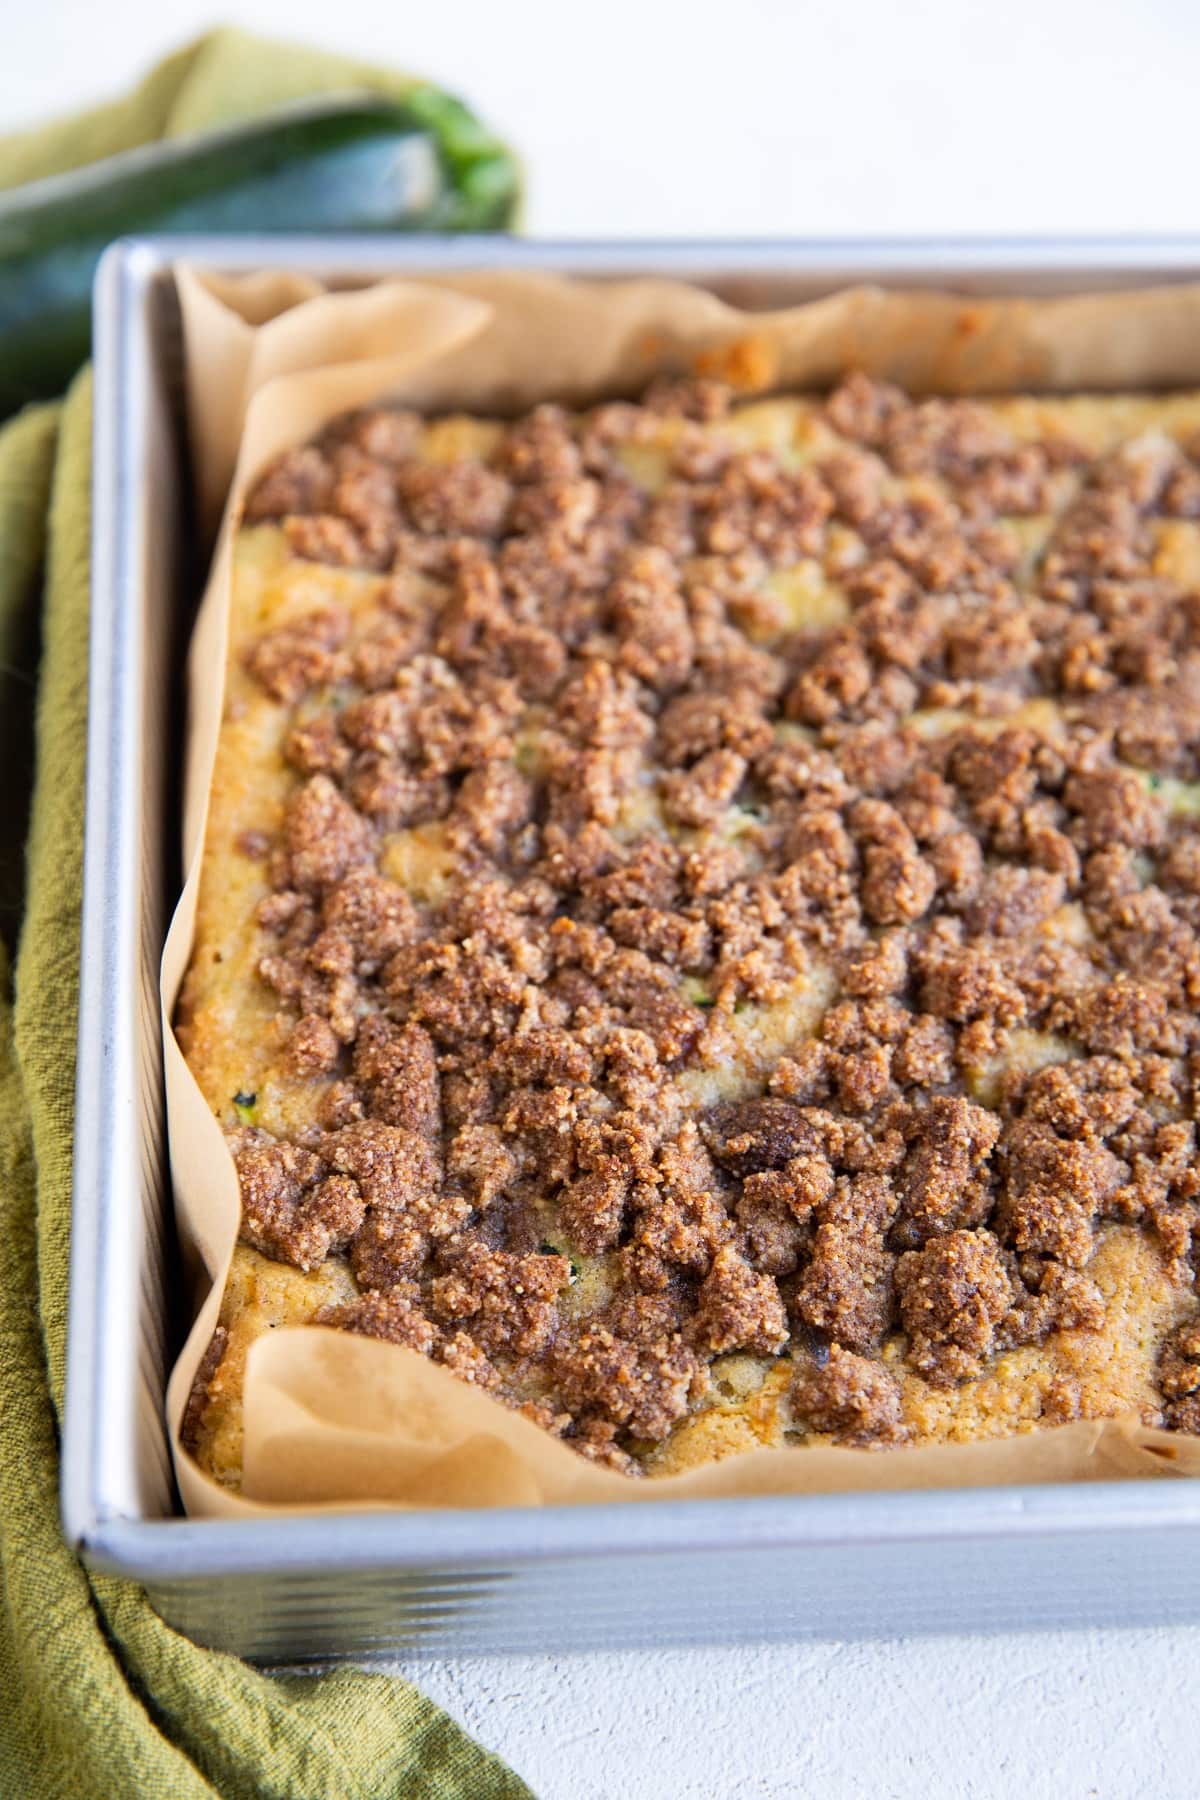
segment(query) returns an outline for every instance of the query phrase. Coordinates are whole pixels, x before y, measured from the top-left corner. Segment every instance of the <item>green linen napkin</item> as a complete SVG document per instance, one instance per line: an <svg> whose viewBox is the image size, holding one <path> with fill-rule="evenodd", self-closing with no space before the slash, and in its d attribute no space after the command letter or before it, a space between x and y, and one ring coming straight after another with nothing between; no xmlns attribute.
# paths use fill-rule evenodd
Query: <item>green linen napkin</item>
<svg viewBox="0 0 1200 1800"><path fill-rule="evenodd" d="M198 1649L159 1620L135 1584L86 1575L62 1540L58 1519L58 1420L62 1399L70 1204L85 744L89 570L91 386L85 371L61 405L31 408L0 430L0 900L14 912L23 864L27 882L14 981L0 945L0 1410L0 1792L28 1800L125 1800L125 1796L361 1800L410 1795L440 1800L527 1796L526 1786L409 1684L351 1670L319 1678L263 1676L231 1657ZM303 94L364 83L393 88L399 78L221 30L167 59L125 102L0 144L0 186L54 172L140 142L249 114ZM20 796L21 719L32 707L36 671L36 772L25 855L27 806Z"/></svg>

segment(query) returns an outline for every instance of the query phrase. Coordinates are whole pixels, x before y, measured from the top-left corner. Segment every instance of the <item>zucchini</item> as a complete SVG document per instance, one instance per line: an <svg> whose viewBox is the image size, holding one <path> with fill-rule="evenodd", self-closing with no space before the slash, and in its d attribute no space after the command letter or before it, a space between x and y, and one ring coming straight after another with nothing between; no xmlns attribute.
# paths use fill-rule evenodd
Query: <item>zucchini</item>
<svg viewBox="0 0 1200 1800"><path fill-rule="evenodd" d="M81 169L0 194L0 418L30 400L58 395L90 352L91 286L97 261L110 241L130 234L427 231L496 230L512 223L519 195L517 163L461 103L433 88L417 86L400 101L360 96L291 105L255 123L129 151Z"/></svg>

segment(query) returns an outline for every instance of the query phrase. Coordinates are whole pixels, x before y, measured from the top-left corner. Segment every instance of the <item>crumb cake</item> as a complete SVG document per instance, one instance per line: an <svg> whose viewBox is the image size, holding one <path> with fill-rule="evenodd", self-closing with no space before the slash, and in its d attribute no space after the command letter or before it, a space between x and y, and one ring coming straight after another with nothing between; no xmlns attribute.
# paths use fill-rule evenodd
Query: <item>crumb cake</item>
<svg viewBox="0 0 1200 1800"><path fill-rule="evenodd" d="M855 375L830 395L740 400L713 381L661 381L639 400L573 413L545 405L512 423L368 409L272 466L250 495L236 542L230 658L192 962L179 1009L179 1040L238 1166L243 1223L218 1327L188 1405L184 1442L219 1482L240 1480L242 1375L249 1343L272 1326L314 1322L407 1345L524 1413L584 1455L632 1475L666 1475L754 1446L899 1446L978 1439L1109 1415L1200 1431L1199 1181L1195 1145L1200 1062L1200 397L920 400Z"/></svg>

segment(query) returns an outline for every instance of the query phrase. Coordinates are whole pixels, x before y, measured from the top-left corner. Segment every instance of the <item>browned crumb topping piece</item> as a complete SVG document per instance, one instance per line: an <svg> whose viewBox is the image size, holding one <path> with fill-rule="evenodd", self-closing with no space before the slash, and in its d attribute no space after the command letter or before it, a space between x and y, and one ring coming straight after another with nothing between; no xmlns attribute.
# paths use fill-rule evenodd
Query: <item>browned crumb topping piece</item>
<svg viewBox="0 0 1200 1800"><path fill-rule="evenodd" d="M198 1365L180 1425L180 1440L188 1450L194 1450L201 1434L204 1415L211 1396L211 1384L222 1362L228 1344L228 1332L224 1326L218 1325Z"/></svg>
<svg viewBox="0 0 1200 1800"><path fill-rule="evenodd" d="M314 1316L313 1323L351 1331L401 1345L424 1354L431 1353L437 1338L435 1328L422 1310L422 1298L417 1284L401 1280L385 1291L371 1290L357 1300L343 1305L324 1308Z"/></svg>
<svg viewBox="0 0 1200 1800"><path fill-rule="evenodd" d="M1200 1322L1192 1320L1178 1328L1164 1347L1160 1358L1159 1379L1165 1402L1164 1421L1170 1428L1193 1433L1200 1432Z"/></svg>
<svg viewBox="0 0 1200 1800"><path fill-rule="evenodd" d="M1014 1295L1001 1253L992 1234L958 1231L931 1240L922 1250L904 1253L896 1263L896 1279L901 1315L910 1340L910 1355L915 1366L934 1381L948 1384L976 1373L994 1344L995 1330L1008 1309Z"/></svg>
<svg viewBox="0 0 1200 1800"><path fill-rule="evenodd" d="M331 1251L346 1248L363 1221L364 1203L357 1184L329 1171L329 1166L319 1155L291 1144L270 1141L243 1149L236 1160L242 1197L242 1237L264 1254L286 1260L307 1271L319 1266Z"/></svg>
<svg viewBox="0 0 1200 1800"><path fill-rule="evenodd" d="M713 381L657 383L644 399L573 414L549 405L502 429L487 454L424 463L419 420L384 408L353 415L263 475L246 519L280 521L297 555L381 573L382 601L365 629L326 603L251 643L244 667L290 715L284 752L296 777L279 840L246 842L273 888L259 909L262 980L275 996L288 1069L314 1083L316 1127L295 1143L238 1137L245 1240L304 1269L344 1252L364 1292L324 1321L409 1345L507 1400L590 1458L625 1471L705 1398L714 1357L802 1355L789 1403L800 1428L852 1444L899 1442L904 1378L953 1388L1006 1349L1105 1325L1105 1298L1086 1270L1100 1233L1116 1221L1152 1234L1182 1288L1192 1286L1200 1208L1194 1128L1200 1089L1200 822L1177 785L1200 781L1200 597L1155 564L1163 523L1200 518L1198 449L1152 434L1096 460L1060 439L1027 444L971 401L923 400L856 375L829 396L821 420L838 441L805 465L737 441L730 391ZM1200 1431L1200 1335L1188 1323L1163 1347L1159 1375L1167 1424ZM829 624L789 626L767 578L799 567L834 593ZM435 845L454 870L446 889L421 899L390 876L395 845ZM1047 1417L1073 1417L1084 1402L1065 1378L1047 1397ZM669 433L653 493L629 472Z"/></svg>
<svg viewBox="0 0 1200 1800"><path fill-rule="evenodd" d="M878 1360L860 1356L833 1343L823 1363L799 1371L790 1389L794 1415L814 1431L829 1434L850 1443L892 1444L902 1438L900 1388L894 1372Z"/></svg>
<svg viewBox="0 0 1200 1800"><path fill-rule="evenodd" d="M641 1439L660 1440L687 1411L690 1400L705 1387L702 1364L683 1340L674 1307L653 1297L633 1294L609 1311L585 1322L577 1332L562 1336L555 1347L550 1367L569 1410L588 1426L596 1417Z"/></svg>

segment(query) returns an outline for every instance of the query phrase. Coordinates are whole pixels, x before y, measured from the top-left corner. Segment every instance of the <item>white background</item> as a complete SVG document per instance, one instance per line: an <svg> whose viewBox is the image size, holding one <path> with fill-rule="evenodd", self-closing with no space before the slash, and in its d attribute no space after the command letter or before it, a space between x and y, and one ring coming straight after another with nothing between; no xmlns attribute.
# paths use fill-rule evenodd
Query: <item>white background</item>
<svg viewBox="0 0 1200 1800"><path fill-rule="evenodd" d="M461 90L524 150L530 174L529 230L564 235L969 233L1188 231L1200 228L1200 7L1188 1L960 0L730 0L726 6L654 4L654 0L427 0L420 7L375 0L224 0L226 20L410 66ZM997 1796L1177 1800L1196 1794L1200 1629L967 1639L414 1665L407 1671L525 1776L543 1800L724 1800L728 1796L803 1796L807 1800L991 1800ZM39 0L8 22L0 74L0 132L124 86L148 61L214 21L207 0Z"/></svg>

